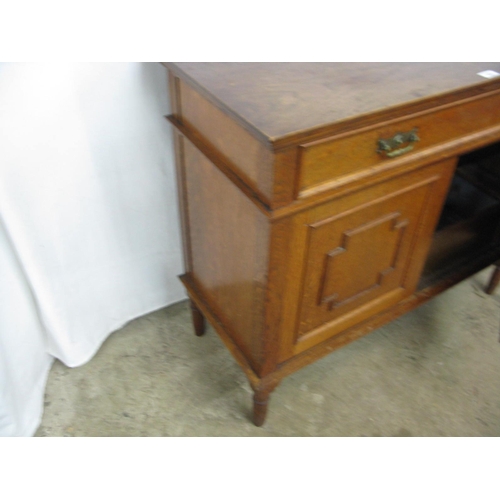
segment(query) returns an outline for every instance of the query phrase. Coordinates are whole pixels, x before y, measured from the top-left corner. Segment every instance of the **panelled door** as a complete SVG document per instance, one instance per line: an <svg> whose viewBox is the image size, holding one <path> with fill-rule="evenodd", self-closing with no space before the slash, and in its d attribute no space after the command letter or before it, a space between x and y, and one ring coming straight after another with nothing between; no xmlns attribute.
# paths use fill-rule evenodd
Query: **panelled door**
<svg viewBox="0 0 500 500"><path fill-rule="evenodd" d="M419 169L398 177L346 195L296 216L293 225L295 243L289 266L295 266L295 282L286 293L293 294L296 308L293 314L293 328L288 328L289 333L283 333L287 339L282 359L296 354L388 308L413 293L416 287L444 201L456 161L452 159Z"/></svg>

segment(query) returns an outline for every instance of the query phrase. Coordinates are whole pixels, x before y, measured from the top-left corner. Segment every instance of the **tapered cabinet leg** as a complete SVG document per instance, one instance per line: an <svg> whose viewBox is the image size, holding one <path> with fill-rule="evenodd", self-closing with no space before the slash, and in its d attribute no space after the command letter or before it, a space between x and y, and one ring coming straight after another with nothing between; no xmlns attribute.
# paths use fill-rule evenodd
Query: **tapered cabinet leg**
<svg viewBox="0 0 500 500"><path fill-rule="evenodd" d="M489 283L486 289L486 293L491 295L491 293L492 295L500 282L500 264L498 263L497 262L496 266Z"/></svg>
<svg viewBox="0 0 500 500"><path fill-rule="evenodd" d="M201 312L198 308L194 303L194 302L190 300L190 308L191 306L193 324L196 336L201 337L205 332L206 326L206 322L204 317Z"/></svg>
<svg viewBox="0 0 500 500"><path fill-rule="evenodd" d="M272 380L261 380L261 383L253 386L254 393L253 400L253 415L252 419L254 424L259 427L263 425L265 421L267 413L269 398L271 393L277 386L280 382L279 378Z"/></svg>
<svg viewBox="0 0 500 500"><path fill-rule="evenodd" d="M267 411L269 399L269 394L262 395L256 391L253 398L253 424L259 427L263 425L265 421L267 415Z"/></svg>

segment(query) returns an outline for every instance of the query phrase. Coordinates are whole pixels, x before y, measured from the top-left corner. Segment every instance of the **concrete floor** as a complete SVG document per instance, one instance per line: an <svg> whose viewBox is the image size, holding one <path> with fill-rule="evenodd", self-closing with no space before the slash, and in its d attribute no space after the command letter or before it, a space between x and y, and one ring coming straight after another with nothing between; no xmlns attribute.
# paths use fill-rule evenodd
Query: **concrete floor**
<svg viewBox="0 0 500 500"><path fill-rule="evenodd" d="M211 327L202 339L194 336L187 302L183 302L137 319L109 337L92 361L82 367L70 369L58 362L54 364L47 384L44 417L36 436L500 436L500 348L499 337L500 315L500 288L494 296L484 294L483 289L491 272L490 268L460 284L416 310L286 378L271 396L268 419L261 429L249 422L252 393L244 375Z"/></svg>

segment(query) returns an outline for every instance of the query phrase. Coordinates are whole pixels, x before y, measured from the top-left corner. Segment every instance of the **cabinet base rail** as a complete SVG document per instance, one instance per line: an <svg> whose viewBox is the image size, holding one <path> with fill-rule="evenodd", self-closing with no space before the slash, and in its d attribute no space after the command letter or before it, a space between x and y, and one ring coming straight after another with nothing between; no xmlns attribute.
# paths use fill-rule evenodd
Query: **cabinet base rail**
<svg viewBox="0 0 500 500"><path fill-rule="evenodd" d="M214 312L190 274L185 274L179 277L186 289L190 299L193 313L193 322L196 335L201 336L205 329L205 318L218 334L246 375L251 387L254 392L252 421L257 426L262 426L265 422L270 395L285 377L323 357L337 349L370 333L374 330L386 324L421 305L443 292L489 266L500 262L500 248L494 248L484 252L481 256L469 261L469 264L444 277L433 283L427 282L426 286L389 309L315 346L285 362L276 365L273 371L261 378L257 372L241 350L232 339L230 330ZM486 288L486 293L490 292L491 286Z"/></svg>

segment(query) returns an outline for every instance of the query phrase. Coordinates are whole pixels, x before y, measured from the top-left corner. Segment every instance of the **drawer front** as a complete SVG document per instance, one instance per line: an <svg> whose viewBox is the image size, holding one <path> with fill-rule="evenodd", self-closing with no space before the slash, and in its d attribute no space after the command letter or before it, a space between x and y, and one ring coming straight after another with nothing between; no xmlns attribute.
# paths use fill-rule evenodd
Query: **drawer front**
<svg viewBox="0 0 500 500"><path fill-rule="evenodd" d="M295 333L284 343L289 345L283 357L289 357L340 333L397 303L414 292L417 284L446 194L456 161L448 160L357 192L311 210L296 217L294 241L295 254L290 267L300 266L301 272L296 278L296 310L294 327L289 329Z"/></svg>
<svg viewBox="0 0 500 500"><path fill-rule="evenodd" d="M297 191L299 196L308 195L307 190L315 188L324 183L347 176L365 169L396 160L403 157L410 159L412 154L433 146L460 138L500 124L500 93L474 99L440 109L368 128L333 138L299 146L300 172ZM392 141L393 150L389 151L380 150L379 140L390 143L396 136L396 141ZM419 140L414 142L410 132L414 132ZM402 141L401 146L394 145L399 137Z"/></svg>

